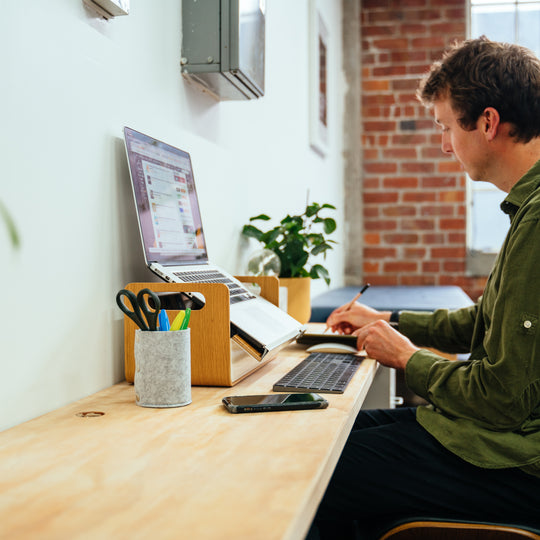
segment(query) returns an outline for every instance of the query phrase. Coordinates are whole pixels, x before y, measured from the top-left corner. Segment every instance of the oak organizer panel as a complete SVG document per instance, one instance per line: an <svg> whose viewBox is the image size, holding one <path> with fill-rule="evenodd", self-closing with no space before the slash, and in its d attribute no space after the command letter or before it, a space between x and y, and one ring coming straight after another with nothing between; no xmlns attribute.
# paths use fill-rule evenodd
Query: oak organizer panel
<svg viewBox="0 0 540 540"><path fill-rule="evenodd" d="M157 293L166 292L198 292L205 297L205 307L192 311L190 320L191 336L191 369L192 385L219 386L232 386L272 359L275 355L268 355L261 362L246 352L250 346L237 337L230 338L229 291L225 284L217 283L168 283L141 282L128 284L125 288L136 293L141 289L149 288ZM125 379L133 383L135 371L134 350L134 340L137 327L131 319L124 315ZM275 277L236 276L240 281L258 284L261 288L260 296L278 306L279 297L279 280ZM167 310L168 317L172 321L179 310Z"/></svg>

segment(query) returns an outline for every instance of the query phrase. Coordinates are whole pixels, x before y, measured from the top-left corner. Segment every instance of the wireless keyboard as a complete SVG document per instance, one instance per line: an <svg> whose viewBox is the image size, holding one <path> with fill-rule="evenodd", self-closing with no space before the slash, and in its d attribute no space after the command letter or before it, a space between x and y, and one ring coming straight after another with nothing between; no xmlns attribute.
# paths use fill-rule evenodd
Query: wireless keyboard
<svg viewBox="0 0 540 540"><path fill-rule="evenodd" d="M312 353L277 382L273 385L273 391L335 393L343 393L363 359L353 354L329 353Z"/></svg>

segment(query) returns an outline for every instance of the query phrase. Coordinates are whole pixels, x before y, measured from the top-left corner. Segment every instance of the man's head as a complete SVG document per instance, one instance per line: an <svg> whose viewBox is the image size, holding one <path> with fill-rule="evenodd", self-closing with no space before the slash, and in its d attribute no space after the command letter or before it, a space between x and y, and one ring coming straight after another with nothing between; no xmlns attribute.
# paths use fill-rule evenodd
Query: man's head
<svg viewBox="0 0 540 540"><path fill-rule="evenodd" d="M532 139L540 136L540 60L529 50L521 46L491 41L484 37L463 42L445 53L442 60L433 64L430 71L420 83L417 95L421 102L429 108L437 101L449 99L453 110L457 113L462 128L471 131L476 129L478 119L489 106L497 110L500 116L501 123L510 123L512 127L510 134L516 142L526 143Z"/></svg>

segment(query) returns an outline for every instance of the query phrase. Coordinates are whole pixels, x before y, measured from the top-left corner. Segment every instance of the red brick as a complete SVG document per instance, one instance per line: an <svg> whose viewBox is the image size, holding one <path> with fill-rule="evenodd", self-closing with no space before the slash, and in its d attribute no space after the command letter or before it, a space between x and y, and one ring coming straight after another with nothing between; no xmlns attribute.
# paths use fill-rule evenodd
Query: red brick
<svg viewBox="0 0 540 540"><path fill-rule="evenodd" d="M378 273L379 271L380 264L377 262L371 262L365 261L363 264L363 270L365 274L368 273Z"/></svg>
<svg viewBox="0 0 540 540"><path fill-rule="evenodd" d="M439 48L444 47L446 43L444 36L440 35L435 35L430 37L414 38L412 40L412 47L422 49L435 48Z"/></svg>
<svg viewBox="0 0 540 540"><path fill-rule="evenodd" d="M456 161L443 161L438 164L438 172L443 173L452 173L450 172L458 173L463 171L462 165Z"/></svg>
<svg viewBox="0 0 540 540"><path fill-rule="evenodd" d="M364 190L375 190L379 189L380 183L379 178L369 177L365 177L363 181L363 186Z"/></svg>
<svg viewBox="0 0 540 540"><path fill-rule="evenodd" d="M363 254L366 259L374 259L395 258L396 256L396 248L389 248L371 247L369 248L364 248Z"/></svg>
<svg viewBox="0 0 540 540"><path fill-rule="evenodd" d="M388 49L392 50L403 49L409 49L409 40L406 38L395 38L393 39L378 39L380 40L375 39L373 42L373 46L378 49Z"/></svg>
<svg viewBox="0 0 540 540"><path fill-rule="evenodd" d="M369 206L365 206L364 209L364 217L367 218L375 218L380 216L380 213L379 208L380 207L371 205Z"/></svg>
<svg viewBox="0 0 540 540"><path fill-rule="evenodd" d="M417 191L419 192L407 192L402 194L403 202L434 202L436 199L436 192Z"/></svg>
<svg viewBox="0 0 540 540"><path fill-rule="evenodd" d="M396 233L394 234L387 234L382 237L384 241L390 244L413 244L417 243L419 238L418 234L411 234Z"/></svg>
<svg viewBox="0 0 540 540"><path fill-rule="evenodd" d="M405 66L382 66L373 68L373 75L376 77L387 77L402 76L406 74L407 70Z"/></svg>
<svg viewBox="0 0 540 540"><path fill-rule="evenodd" d="M462 248L456 247L443 247L437 248L433 247L431 250L431 255L433 258L444 259L449 259L464 258L466 254L465 246L461 247Z"/></svg>
<svg viewBox="0 0 540 540"><path fill-rule="evenodd" d="M412 206L397 205L395 206L387 207L382 209L383 216L389 217L412 216L416 216L416 208Z"/></svg>
<svg viewBox="0 0 540 540"><path fill-rule="evenodd" d="M397 128L396 122L386 121L368 121L363 123L364 130L368 132L387 131L393 131Z"/></svg>
<svg viewBox="0 0 540 540"><path fill-rule="evenodd" d="M441 272L440 271L440 263L436 261L426 261L422 263L422 272L435 273Z"/></svg>
<svg viewBox="0 0 540 540"><path fill-rule="evenodd" d="M448 243L453 244L459 244L464 245L466 242L466 234L464 233L457 233L453 232L455 233L449 233L448 236Z"/></svg>
<svg viewBox="0 0 540 540"><path fill-rule="evenodd" d="M409 189L418 187L418 179L415 177L397 177L393 178L389 177L388 178L384 178L383 183L384 188L400 189L404 189L409 188Z"/></svg>
<svg viewBox="0 0 540 540"><path fill-rule="evenodd" d="M423 258L426 256L427 250L425 247L405 247L403 254L405 258L413 258L418 259Z"/></svg>
<svg viewBox="0 0 540 540"><path fill-rule="evenodd" d="M418 219L412 220L408 219L402 221L402 226L403 230L433 230L435 227L433 220L429 220L425 219L424 220Z"/></svg>
<svg viewBox="0 0 540 540"><path fill-rule="evenodd" d="M422 244L431 245L429 244L438 245L443 244L445 241L445 235L442 233L431 233L423 235L422 240Z"/></svg>
<svg viewBox="0 0 540 540"><path fill-rule="evenodd" d="M398 280L397 276L391 275L390 276L386 275L379 274L377 269L373 274L368 273L364 272L364 278L365 282L368 282L375 286L394 286L398 285Z"/></svg>
<svg viewBox="0 0 540 540"><path fill-rule="evenodd" d="M407 79L403 78L392 82L392 89L395 91L416 91L418 84L418 80L412 79Z"/></svg>
<svg viewBox="0 0 540 540"><path fill-rule="evenodd" d="M448 272L453 272L457 273L462 274L465 272L465 262L464 260L462 261L444 261L443 264L443 271Z"/></svg>
<svg viewBox="0 0 540 540"><path fill-rule="evenodd" d="M400 29L400 33L408 35L413 34L418 34L427 33L429 26L425 24L404 23L406 24L401 25Z"/></svg>
<svg viewBox="0 0 540 540"><path fill-rule="evenodd" d="M388 25L371 25L365 26L362 30L362 35L364 38L386 36L391 36L395 34L395 30L394 26Z"/></svg>
<svg viewBox="0 0 540 540"><path fill-rule="evenodd" d="M394 145L424 145L426 142L426 137L424 134L414 133L398 133L400 134L393 135L391 140Z"/></svg>
<svg viewBox="0 0 540 540"><path fill-rule="evenodd" d="M366 173L375 174L384 174L393 173L397 172L397 166L395 163L387 162L374 162L370 163L364 163L364 169Z"/></svg>
<svg viewBox="0 0 540 540"><path fill-rule="evenodd" d="M426 177L422 179L421 186L423 188L452 188L456 187L457 182L455 177L447 176L436 176L432 177Z"/></svg>
<svg viewBox="0 0 540 540"><path fill-rule="evenodd" d="M427 56L425 51L413 50L406 50L404 51L391 51L390 58L393 63L404 63L408 64L412 62L427 62Z"/></svg>
<svg viewBox="0 0 540 540"><path fill-rule="evenodd" d="M454 215L454 207L451 205L439 205L435 206L431 205L429 206L423 206L421 210L421 215L425 217L430 216L450 216Z"/></svg>
<svg viewBox="0 0 540 540"><path fill-rule="evenodd" d="M418 272L418 266L416 262L410 262L400 261L398 262L387 262L383 264L383 271L387 273L398 272Z"/></svg>
<svg viewBox="0 0 540 540"><path fill-rule="evenodd" d="M389 90L390 86L390 82L387 80L369 80L362 83L362 87L365 92L378 92L385 91Z"/></svg>
<svg viewBox="0 0 540 540"><path fill-rule="evenodd" d="M466 224L464 219L441 219L440 226L441 230L455 229L459 230L460 229L465 229L466 225Z"/></svg>
<svg viewBox="0 0 540 540"><path fill-rule="evenodd" d="M398 199L398 193L380 192L376 193L364 193L363 197L366 204L396 203Z"/></svg>
<svg viewBox="0 0 540 540"><path fill-rule="evenodd" d="M366 233L363 238L364 240L364 244L367 245L379 245L381 241L381 238L379 234L375 233Z"/></svg>
<svg viewBox="0 0 540 540"><path fill-rule="evenodd" d="M402 163L399 169L403 172L410 173L417 173L432 174L435 169L434 163L426 162L413 162L409 163Z"/></svg>
<svg viewBox="0 0 540 540"><path fill-rule="evenodd" d="M397 229L397 222L394 220L382 220L364 220L364 229L368 231L374 231L393 230Z"/></svg>
<svg viewBox="0 0 540 540"><path fill-rule="evenodd" d="M391 105L396 103L395 95L391 94L379 94L375 95L362 95L362 103L364 107L378 105Z"/></svg>
<svg viewBox="0 0 540 540"><path fill-rule="evenodd" d="M465 190L453 190L451 191L444 191L438 192L438 200L442 202L461 202L465 201Z"/></svg>
<svg viewBox="0 0 540 540"><path fill-rule="evenodd" d="M383 150L383 157L391 159L416 159L417 155L416 148L413 147L409 148L398 148L394 147L392 148Z"/></svg>
<svg viewBox="0 0 540 540"><path fill-rule="evenodd" d="M400 276L400 285L415 286L432 286L437 284L437 276L431 275L417 274L419 275L406 275Z"/></svg>

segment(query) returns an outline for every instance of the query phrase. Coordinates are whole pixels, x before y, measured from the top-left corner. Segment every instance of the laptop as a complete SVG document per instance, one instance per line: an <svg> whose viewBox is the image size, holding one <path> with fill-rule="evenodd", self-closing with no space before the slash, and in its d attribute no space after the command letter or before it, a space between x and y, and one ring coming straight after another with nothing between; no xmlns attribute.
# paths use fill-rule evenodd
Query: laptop
<svg viewBox="0 0 540 540"><path fill-rule="evenodd" d="M291 342L304 332L305 327L282 310L264 299L248 291L244 285L227 272L209 262L196 190L190 155L186 152L125 126L124 138L143 248L146 263L150 270L162 279L171 283L194 282L219 282L227 284L230 294L231 337L251 355L260 360Z"/></svg>

